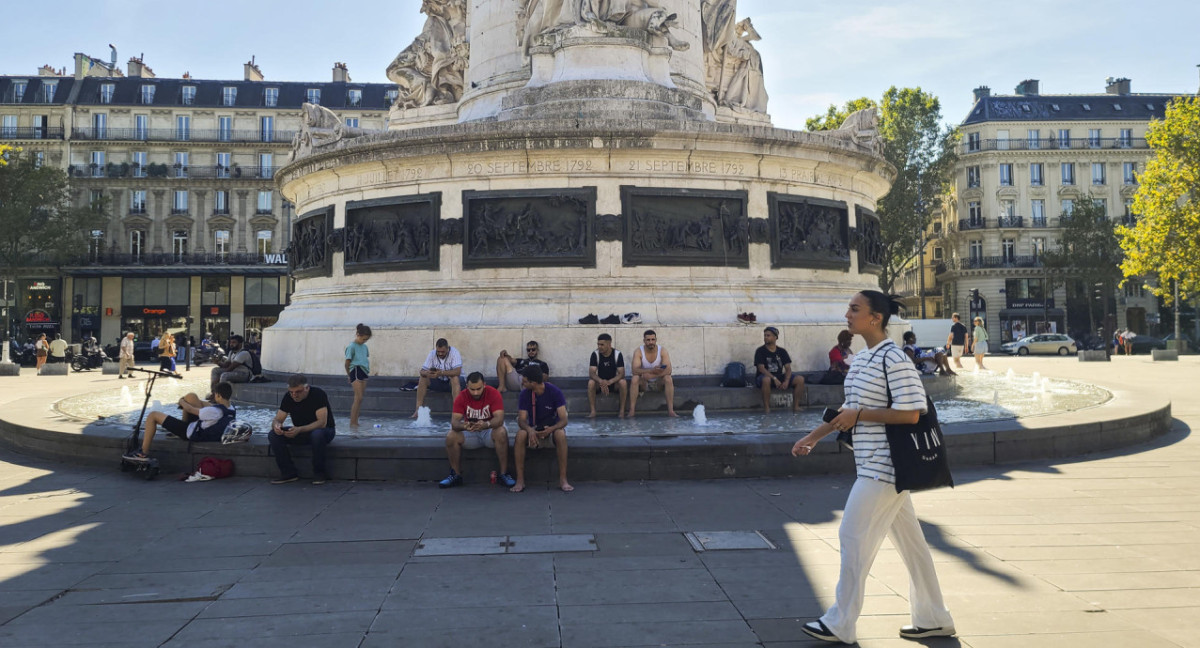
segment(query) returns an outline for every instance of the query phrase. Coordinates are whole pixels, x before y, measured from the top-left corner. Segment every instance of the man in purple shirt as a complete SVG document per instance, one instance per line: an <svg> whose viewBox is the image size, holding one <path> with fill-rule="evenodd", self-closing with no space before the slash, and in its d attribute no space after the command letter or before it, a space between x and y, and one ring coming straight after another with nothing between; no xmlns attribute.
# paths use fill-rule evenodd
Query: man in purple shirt
<svg viewBox="0 0 1200 648"><path fill-rule="evenodd" d="M510 490L516 494L525 490L524 465L526 448L556 448L559 473L559 487L564 492L570 492L574 490L567 480L567 443L565 429L568 419L565 397L559 388L546 382L540 366L530 365L522 369L522 389L518 401L518 430L514 447L514 456L516 468L516 483Z"/></svg>

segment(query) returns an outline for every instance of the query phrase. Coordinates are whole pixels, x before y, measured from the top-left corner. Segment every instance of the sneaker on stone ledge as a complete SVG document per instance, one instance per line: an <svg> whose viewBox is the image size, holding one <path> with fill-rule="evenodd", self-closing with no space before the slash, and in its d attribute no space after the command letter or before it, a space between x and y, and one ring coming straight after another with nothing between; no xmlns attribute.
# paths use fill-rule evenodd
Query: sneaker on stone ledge
<svg viewBox="0 0 1200 648"><path fill-rule="evenodd" d="M621 323L621 319L618 315L614 314L610 314L610 315L600 320L598 323L608 325L619 324Z"/></svg>
<svg viewBox="0 0 1200 648"><path fill-rule="evenodd" d="M589 314L577 321L581 324L596 324L600 323L598 316L594 314Z"/></svg>
<svg viewBox="0 0 1200 648"><path fill-rule="evenodd" d="M503 473L498 475L497 483L498 483L506 488L512 488L517 483L514 477L507 473Z"/></svg>
<svg viewBox="0 0 1200 648"><path fill-rule="evenodd" d="M638 324L643 322L638 312L630 312L622 316L622 322L626 324Z"/></svg>
<svg viewBox="0 0 1200 648"><path fill-rule="evenodd" d="M448 476L439 482L439 488L444 489L463 485L463 477L452 470Z"/></svg>

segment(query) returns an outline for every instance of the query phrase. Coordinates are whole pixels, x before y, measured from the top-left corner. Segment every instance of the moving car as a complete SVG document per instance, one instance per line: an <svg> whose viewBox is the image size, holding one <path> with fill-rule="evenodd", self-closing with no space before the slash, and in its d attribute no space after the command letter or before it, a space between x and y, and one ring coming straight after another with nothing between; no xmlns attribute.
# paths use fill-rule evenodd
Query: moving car
<svg viewBox="0 0 1200 648"><path fill-rule="evenodd" d="M1025 337L1020 340L1001 345L1001 350L1007 353L1020 355L1037 354L1056 354L1064 356L1077 353L1078 349L1076 342L1066 334L1056 333L1035 334Z"/></svg>

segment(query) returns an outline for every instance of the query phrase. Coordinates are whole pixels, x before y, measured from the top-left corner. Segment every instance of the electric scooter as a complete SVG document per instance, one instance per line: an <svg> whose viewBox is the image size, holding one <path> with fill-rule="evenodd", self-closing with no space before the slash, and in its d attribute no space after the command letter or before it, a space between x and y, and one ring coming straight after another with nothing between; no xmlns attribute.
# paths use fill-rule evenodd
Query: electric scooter
<svg viewBox="0 0 1200 648"><path fill-rule="evenodd" d="M125 454L137 452L142 447L140 438L143 419L149 402L154 384L158 377L169 377L181 379L181 375L168 371L152 370L137 368L130 368L129 371L149 374L148 382L146 386L144 403L138 418L133 426L131 434L127 441ZM134 461L126 459L123 455L120 466L121 472L133 472L142 476L147 481L155 478L160 472L159 461L153 457L145 461Z"/></svg>

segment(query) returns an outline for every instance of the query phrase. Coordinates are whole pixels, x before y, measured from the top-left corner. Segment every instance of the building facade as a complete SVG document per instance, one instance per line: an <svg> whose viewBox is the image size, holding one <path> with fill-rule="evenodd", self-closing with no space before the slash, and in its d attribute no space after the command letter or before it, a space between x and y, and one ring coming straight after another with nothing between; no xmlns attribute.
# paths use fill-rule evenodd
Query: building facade
<svg viewBox="0 0 1200 648"><path fill-rule="evenodd" d="M348 126L383 130L396 93L394 85L353 83L344 64L335 64L331 82L268 82L253 61L244 65L243 80L159 79L141 59L130 59L125 74L116 68L115 59L108 63L76 53L74 74L44 66L35 76L0 76L0 142L20 147L40 161L66 170L77 205L100 205L108 219L103 228L90 232L87 256L64 268L32 268L16 282L9 301L18 339L43 331L60 331L70 340L89 332L108 344L130 329L141 339L165 330L213 334L223 341L231 332L255 335L275 321L290 293L287 269L291 208L275 187L274 171L285 164L300 124L302 103L317 103L337 113Z"/></svg>
<svg viewBox="0 0 1200 648"><path fill-rule="evenodd" d="M1108 305L1100 322L1110 332L1117 326L1147 334L1158 322L1158 300L1134 280L1114 296L1101 295L1072 281L1053 280L1043 263L1045 252L1061 246L1062 220L1082 200L1097 201L1112 219L1130 225L1137 220L1130 210L1140 173L1151 153L1144 137L1150 121L1164 117L1166 106L1176 95L1131 93L1129 79L1109 79L1105 92L1092 95L1041 95L1036 79L1021 82L1014 95L992 95L986 86L975 90L975 103L960 127L963 137L951 195L946 198L940 217L941 236L935 273L945 312L959 311L963 316L983 316L994 340L1003 341L1042 331L1088 334L1088 310Z"/></svg>

